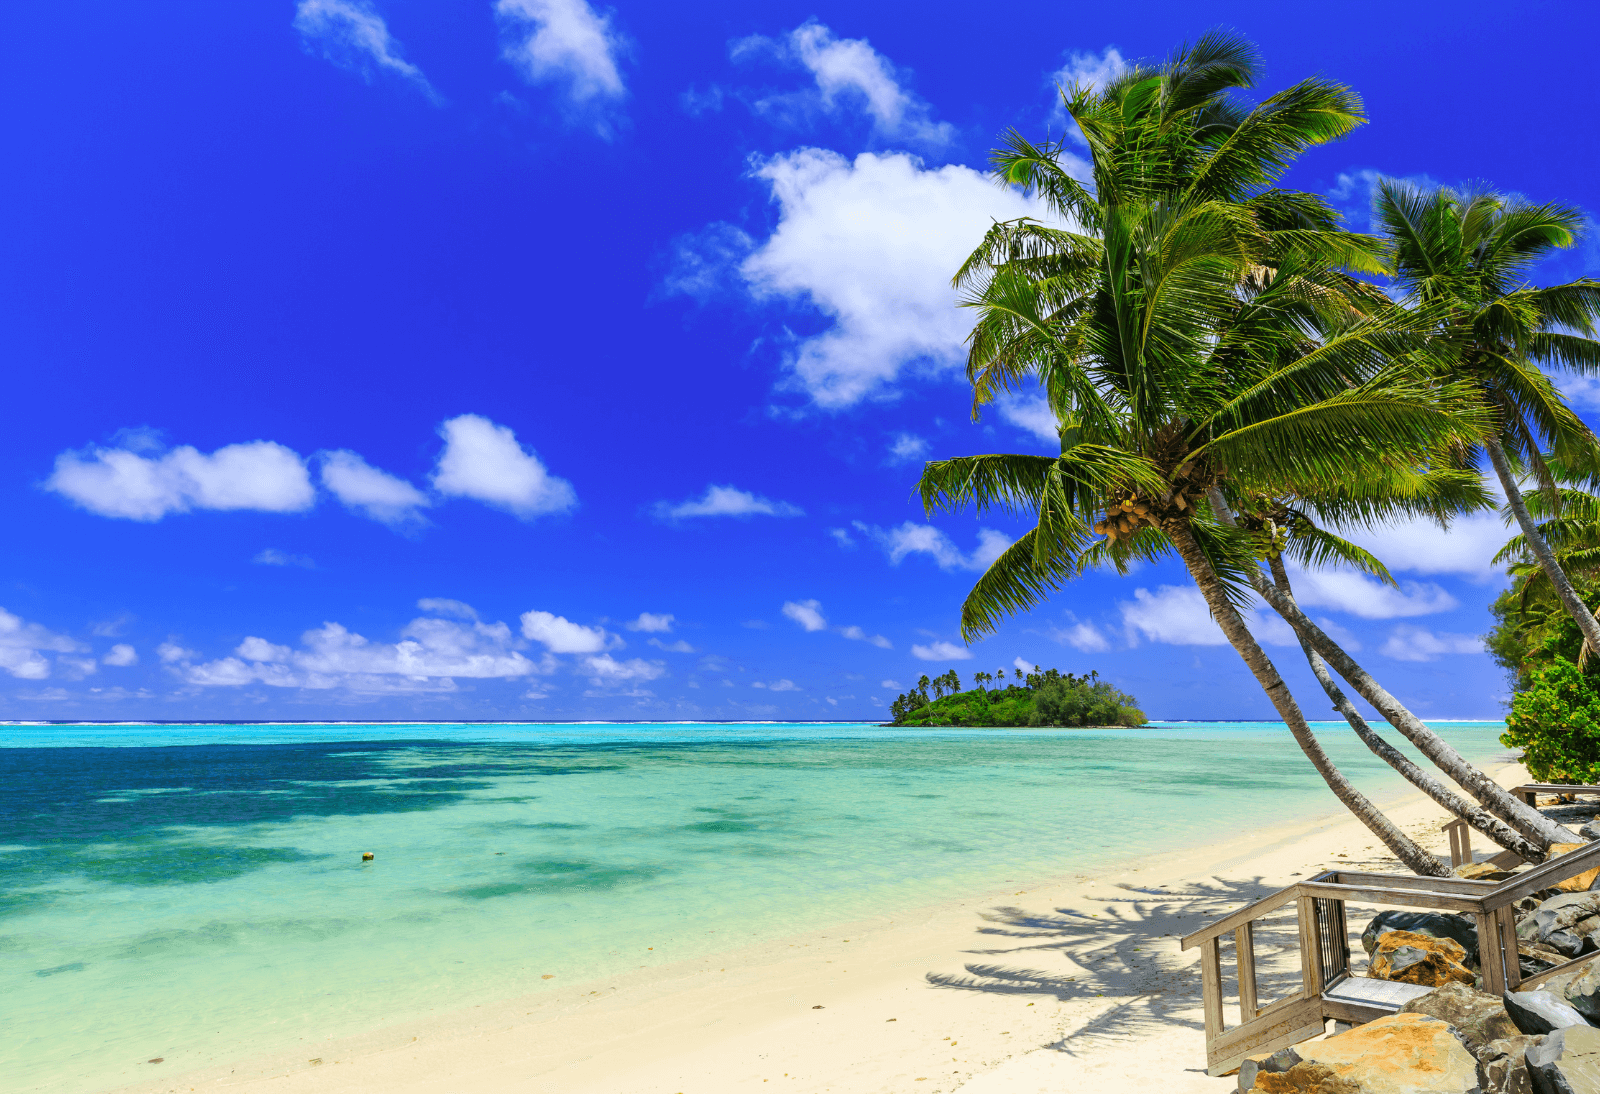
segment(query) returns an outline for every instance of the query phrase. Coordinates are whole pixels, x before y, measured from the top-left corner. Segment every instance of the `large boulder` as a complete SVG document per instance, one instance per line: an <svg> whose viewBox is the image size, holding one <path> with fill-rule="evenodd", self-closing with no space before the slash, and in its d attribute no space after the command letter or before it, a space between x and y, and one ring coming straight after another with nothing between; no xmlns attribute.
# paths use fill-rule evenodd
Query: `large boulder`
<svg viewBox="0 0 1600 1094"><path fill-rule="evenodd" d="M1600 892L1560 893L1542 901L1536 909L1516 925L1518 939L1541 944L1570 958L1578 956L1593 946L1588 936L1600 930Z"/></svg>
<svg viewBox="0 0 1600 1094"><path fill-rule="evenodd" d="M1535 1094L1600 1094L1600 1030L1587 1026L1576 1026L1555 1031L1540 1043L1527 1049L1525 1058Z"/></svg>
<svg viewBox="0 0 1600 1094"><path fill-rule="evenodd" d="M1277 1053L1271 1059L1290 1065L1278 1071L1259 1066L1248 1089L1265 1094L1483 1094L1477 1062L1448 1023L1421 1014L1395 1014L1373 1021L1321 1041L1308 1041L1288 1050L1295 1060Z"/></svg>
<svg viewBox="0 0 1600 1094"><path fill-rule="evenodd" d="M1369 965L1369 973L1372 978L1436 987L1453 981L1471 986L1476 978L1464 963L1467 954L1460 944L1449 938L1438 938L1402 930L1391 930L1381 935Z"/></svg>
<svg viewBox="0 0 1600 1094"><path fill-rule="evenodd" d="M1522 1033L1533 1035L1549 1033L1564 1027L1587 1024L1583 1016L1562 998L1547 990L1507 992L1503 998L1507 1013Z"/></svg>
<svg viewBox="0 0 1600 1094"><path fill-rule="evenodd" d="M1525 1055L1528 1049L1545 1041L1545 1036L1519 1034L1491 1042L1476 1052L1485 1084L1485 1094L1533 1094L1532 1081L1526 1064Z"/></svg>
<svg viewBox="0 0 1600 1094"><path fill-rule="evenodd" d="M1475 922L1465 915L1448 913L1390 910L1381 912L1370 921L1361 937L1362 945L1369 957L1375 953L1380 936L1388 931L1402 930L1437 938L1449 938L1460 944L1466 952L1466 964L1476 966L1478 959L1478 946Z"/></svg>
<svg viewBox="0 0 1600 1094"><path fill-rule="evenodd" d="M1425 995L1415 998L1400 1008L1400 1013L1418 1013L1442 1020L1454 1027L1470 1051L1476 1053L1490 1042L1517 1036L1522 1032L1509 1015L1502 1000L1496 996L1477 990L1466 984L1452 981L1439 987Z"/></svg>

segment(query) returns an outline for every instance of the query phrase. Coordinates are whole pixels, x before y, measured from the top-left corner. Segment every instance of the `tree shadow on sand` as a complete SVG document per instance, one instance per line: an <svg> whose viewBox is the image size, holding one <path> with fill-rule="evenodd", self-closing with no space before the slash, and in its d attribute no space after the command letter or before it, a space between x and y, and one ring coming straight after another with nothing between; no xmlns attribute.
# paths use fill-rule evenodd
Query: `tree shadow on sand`
<svg viewBox="0 0 1600 1094"><path fill-rule="evenodd" d="M1178 940L1220 917L1279 890L1259 878L1229 882L1215 877L1181 886L1142 888L1124 884L1106 887L1121 890L1113 896L1094 895L1095 914L1062 907L1045 914L1003 905L979 914L986 924L977 931L991 945L965 951L975 956L1013 959L967 962L964 974L929 972L925 980L935 987L1018 997L1039 996L1066 1003L1104 998L1112 1005L1069 1033L1070 1039L1148 1035L1159 1028L1203 1029L1197 950L1179 951ZM1296 920L1293 904L1256 921L1254 941L1261 1007L1300 990L1301 981ZM1232 936L1225 935L1222 947L1224 992L1237 993ZM1228 1026L1239 1022L1236 993L1224 999ZM1366 919L1352 908L1351 929L1358 934ZM1067 1036L1046 1047L1073 1054ZM1352 953L1363 953L1357 940ZM1393 863L1373 863L1379 870Z"/></svg>

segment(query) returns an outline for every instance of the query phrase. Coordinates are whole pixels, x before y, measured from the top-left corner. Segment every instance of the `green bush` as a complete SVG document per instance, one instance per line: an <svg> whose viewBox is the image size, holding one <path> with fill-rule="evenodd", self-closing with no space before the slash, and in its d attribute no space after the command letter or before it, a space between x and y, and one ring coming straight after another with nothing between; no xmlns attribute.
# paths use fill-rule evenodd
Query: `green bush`
<svg viewBox="0 0 1600 1094"><path fill-rule="evenodd" d="M1503 745L1524 750L1522 760L1532 776L1538 781L1588 783L1600 782L1600 696L1591 677L1566 658L1558 656L1531 672L1526 688L1515 695L1507 721L1507 730L1500 739Z"/></svg>

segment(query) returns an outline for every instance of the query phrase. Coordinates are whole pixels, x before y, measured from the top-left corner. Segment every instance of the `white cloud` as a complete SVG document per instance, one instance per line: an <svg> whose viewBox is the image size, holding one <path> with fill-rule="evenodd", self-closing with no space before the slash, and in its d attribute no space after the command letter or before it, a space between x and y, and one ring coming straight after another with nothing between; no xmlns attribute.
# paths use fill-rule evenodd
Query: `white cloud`
<svg viewBox="0 0 1600 1094"><path fill-rule="evenodd" d="M92 446L80 452L66 451L57 457L53 473L44 483L45 488L60 494L99 516L156 522L169 513L197 509L299 512L312 508L316 497L303 461L294 451L273 442L257 441L225 446L206 456L191 446L182 446L161 455L145 455L130 449Z"/></svg>
<svg viewBox="0 0 1600 1094"><path fill-rule="evenodd" d="M902 432L895 435L889 449L890 461L896 463L907 463L922 460L929 450L930 444L926 439L908 432Z"/></svg>
<svg viewBox="0 0 1600 1094"><path fill-rule="evenodd" d="M791 679L781 679L771 683L757 681L749 685L753 688L767 689L777 692L802 690Z"/></svg>
<svg viewBox="0 0 1600 1094"><path fill-rule="evenodd" d="M308 556L291 554L275 548L264 548L251 558L253 564L286 567L290 566L310 569L315 567L315 561Z"/></svg>
<svg viewBox="0 0 1600 1094"><path fill-rule="evenodd" d="M564 83L569 100L578 105L621 99L626 90L616 61L623 42L610 25L609 17L600 15L583 0L498 0L494 8L502 27L510 33L502 55L531 83Z"/></svg>
<svg viewBox="0 0 1600 1094"><path fill-rule="evenodd" d="M670 614L656 614L643 611L635 620L623 624L629 630L651 633L670 633L676 616Z"/></svg>
<svg viewBox="0 0 1600 1094"><path fill-rule="evenodd" d="M72 638L53 632L38 624L28 622L0 608L0 669L19 679L42 680L51 676L51 662L40 653L72 654L86 648ZM69 674L81 675L79 659L57 657ZM94 671L91 661L87 671Z"/></svg>
<svg viewBox="0 0 1600 1094"><path fill-rule="evenodd" d="M1432 661L1442 656L1484 653L1484 647L1481 638L1475 636L1432 632L1425 628L1402 624L1395 627L1380 651L1385 656L1399 660L1417 662Z"/></svg>
<svg viewBox="0 0 1600 1094"><path fill-rule="evenodd" d="M810 20L779 40L753 36L734 43L732 51L735 61L758 53L769 53L804 66L815 78L816 92L809 95L780 95L757 101L755 109L775 121L787 121L790 115L808 113L815 107L832 114L844 109L859 109L872 119L875 131L882 136L938 144L948 141L954 133L950 124L932 122L929 105L903 88L892 64L863 39L837 39L826 25Z"/></svg>
<svg viewBox="0 0 1600 1094"><path fill-rule="evenodd" d="M139 659L135 647L122 643L113 645L102 660L105 665L116 667L127 667L137 664Z"/></svg>
<svg viewBox="0 0 1600 1094"><path fill-rule="evenodd" d="M471 498L508 512L525 521L540 515L563 512L578 504L571 483L549 474L537 455L519 445L513 431L476 414L464 414L443 422L437 430L446 443L431 481L441 494Z"/></svg>
<svg viewBox="0 0 1600 1094"><path fill-rule="evenodd" d="M828 530L828 534L844 549L855 549L856 543L845 528L833 528Z"/></svg>
<svg viewBox="0 0 1600 1094"><path fill-rule="evenodd" d="M863 153L852 162L831 151L807 147L759 163L754 175L768 182L779 209L779 226L739 268L757 298L781 298L810 304L834 321L830 329L802 340L790 357L791 382L824 408L841 409L868 397L886 395L902 369L912 365L933 373L952 373L965 359L963 343L973 317L958 306L949 280L994 220L1029 215L1047 219L1041 206L991 182L987 175L958 164L926 170L918 159L905 153Z"/></svg>
<svg viewBox="0 0 1600 1094"><path fill-rule="evenodd" d="M677 520L690 518L723 516L744 517L763 515L788 518L803 515L803 510L787 502L773 500L730 486L709 485L702 497L675 503L659 502L652 508L656 515L663 520Z"/></svg>
<svg viewBox="0 0 1600 1094"><path fill-rule="evenodd" d="M571 622L564 618L545 611L531 610L520 617L522 635L528 639L541 642L553 653L597 653L607 648L611 638L603 628L585 626Z"/></svg>
<svg viewBox="0 0 1600 1094"><path fill-rule="evenodd" d="M195 659L199 656L197 651L190 650L173 641L169 640L157 646L157 655L164 664L172 664Z"/></svg>
<svg viewBox="0 0 1600 1094"><path fill-rule="evenodd" d="M781 610L783 615L801 625L805 631L810 632L825 630L828 624L821 612L821 606L819 601L812 599L799 602L790 601L784 603Z"/></svg>
<svg viewBox="0 0 1600 1094"><path fill-rule="evenodd" d="M308 53L320 52L323 57L339 67L358 73L370 82L375 67L398 75L411 82L437 102L437 96L419 68L402 58L399 44L389 33L384 20L367 0L299 0L292 26L301 36L302 45Z"/></svg>
<svg viewBox="0 0 1600 1094"><path fill-rule="evenodd" d="M421 611L473 621L479 620L479 615L474 608L462 601L446 598L423 598L418 600L417 607Z"/></svg>
<svg viewBox="0 0 1600 1094"><path fill-rule="evenodd" d="M1076 84L1086 84L1095 89L1101 89L1128 70L1129 66L1118 50L1108 46L1101 54L1079 51L1069 51L1064 56L1063 65L1049 76L1049 81L1053 88L1058 85L1064 89Z"/></svg>
<svg viewBox="0 0 1600 1094"><path fill-rule="evenodd" d="M582 663L583 670L589 674L594 685L601 686L632 681L650 681L666 674L665 662L634 659L618 662L608 654L586 657Z"/></svg>
<svg viewBox="0 0 1600 1094"><path fill-rule="evenodd" d="M687 654L696 652L695 648L684 640L680 640L668 643L658 638L647 639L647 644L666 652Z"/></svg>
<svg viewBox="0 0 1600 1094"><path fill-rule="evenodd" d="M1036 663L1030 662L1019 656L1013 660L1013 668L1024 673L1029 673L1037 671L1039 667Z"/></svg>
<svg viewBox="0 0 1600 1094"><path fill-rule="evenodd" d="M1299 571L1291 578L1295 596L1302 605L1323 607L1352 614L1365 619L1386 619L1432 614L1451 610L1459 606L1459 602L1436 583L1405 582L1398 589L1352 571L1325 571Z"/></svg>
<svg viewBox="0 0 1600 1094"><path fill-rule="evenodd" d="M974 655L967 647L944 641L935 641L928 645L915 644L911 648L912 654L919 659L928 661L968 660Z"/></svg>
<svg viewBox="0 0 1600 1094"><path fill-rule="evenodd" d="M1064 628L1054 628L1049 633L1052 639L1084 652L1100 652L1109 648L1109 643L1105 636L1090 622L1075 622Z"/></svg>
<svg viewBox="0 0 1600 1094"><path fill-rule="evenodd" d="M892 643L884 635L869 635L859 626L851 625L840 628L839 633L848 639L864 641L880 648L887 649L892 648Z"/></svg>
<svg viewBox="0 0 1600 1094"><path fill-rule="evenodd" d="M856 520L854 527L877 542L886 553L892 565L897 565L910 554L925 554L931 557L941 569L983 571L1012 544L1012 540L1003 533L989 529L979 529L978 543L970 554L962 552L943 531L930 525L907 521L898 527L885 530Z"/></svg>
<svg viewBox="0 0 1600 1094"><path fill-rule="evenodd" d="M896 681L886 679L881 682L880 686L886 689L895 690L900 689L902 685Z"/></svg>
<svg viewBox="0 0 1600 1094"><path fill-rule="evenodd" d="M996 402L996 406L1003 419L1015 426L1038 437L1041 441L1056 446L1060 444L1057 419L1042 395L1028 396L1009 394L1000 397Z"/></svg>
<svg viewBox="0 0 1600 1094"><path fill-rule="evenodd" d="M1204 598L1197 588L1162 585L1153 595L1148 589L1139 588L1134 591L1134 601L1123 601L1118 604L1130 643L1136 643L1138 635L1155 642L1177 645L1219 646L1228 644L1228 640L1212 618ZM1245 616L1252 635L1261 643L1280 646L1297 645L1293 631L1278 615L1265 610L1258 610Z"/></svg>
<svg viewBox="0 0 1600 1094"><path fill-rule="evenodd" d="M357 453L347 450L319 453L322 462L320 477L322 484L346 507L380 522L394 526L419 523L423 520L419 510L429 505L427 497L410 482L371 466Z"/></svg>
<svg viewBox="0 0 1600 1094"><path fill-rule="evenodd" d="M1499 576L1499 572L1490 561L1512 535L1497 513L1484 512L1453 520L1447 530L1423 519L1380 525L1374 528L1340 531L1341 535L1372 553L1393 571L1406 571L1424 574L1458 574L1479 581Z"/></svg>
<svg viewBox="0 0 1600 1094"><path fill-rule="evenodd" d="M190 651L163 649L162 655L186 682L202 686L240 686L258 682L267 686L324 690L338 687L361 693L454 691L454 678L513 678L554 670L553 662L533 663L515 648L516 639L507 624L466 623L420 617L404 627L398 643L376 643L331 621L303 634L298 649L253 636L240 643L231 656L196 665Z"/></svg>

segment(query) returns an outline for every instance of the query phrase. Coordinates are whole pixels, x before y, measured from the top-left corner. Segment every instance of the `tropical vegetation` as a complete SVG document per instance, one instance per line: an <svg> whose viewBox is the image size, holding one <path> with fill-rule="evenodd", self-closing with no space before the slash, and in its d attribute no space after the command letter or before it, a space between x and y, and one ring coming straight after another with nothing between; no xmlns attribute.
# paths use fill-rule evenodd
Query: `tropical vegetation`
<svg viewBox="0 0 1600 1094"><path fill-rule="evenodd" d="M1148 720L1134 698L1100 679L1096 671L1083 676L1036 667L1032 673L1014 669L1014 682L1007 683L1004 668L995 673L977 672L972 690L961 691L959 676L952 670L931 680L925 675L910 692L900 695L891 706L895 726L972 726L995 727L1046 726L1143 726Z"/></svg>

